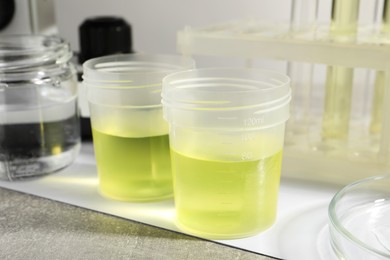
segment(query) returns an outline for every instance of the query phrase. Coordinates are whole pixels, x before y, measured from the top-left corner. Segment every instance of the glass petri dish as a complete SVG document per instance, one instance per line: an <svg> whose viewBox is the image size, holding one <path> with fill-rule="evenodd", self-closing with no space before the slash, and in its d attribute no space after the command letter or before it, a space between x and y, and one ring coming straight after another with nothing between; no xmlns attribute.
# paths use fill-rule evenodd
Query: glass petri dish
<svg viewBox="0 0 390 260"><path fill-rule="evenodd" d="M332 199L328 209L330 240L333 249L338 258L343 259L352 259L354 260L363 259L367 260L372 259L390 259L390 175L383 175L360 180L349 185L340 190Z"/></svg>

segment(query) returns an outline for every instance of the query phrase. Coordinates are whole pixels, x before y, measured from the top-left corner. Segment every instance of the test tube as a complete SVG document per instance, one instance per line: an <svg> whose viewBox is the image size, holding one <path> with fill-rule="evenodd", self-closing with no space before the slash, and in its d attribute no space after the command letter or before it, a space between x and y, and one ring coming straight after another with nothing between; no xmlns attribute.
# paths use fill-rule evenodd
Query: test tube
<svg viewBox="0 0 390 260"><path fill-rule="evenodd" d="M310 96L313 68L313 64L300 62L288 61L287 64L287 74L295 80L292 81L293 95L292 99L290 102L291 117L287 123L288 133L305 133L306 129L310 102ZM290 29L290 33L292 37L304 37L310 39L314 39L317 27L318 2L319 0L291 0ZM289 138L289 142L292 142L293 138Z"/></svg>
<svg viewBox="0 0 390 260"><path fill-rule="evenodd" d="M371 116L370 128L369 129L371 134L376 134L380 132L382 127L382 112L384 92L385 78L385 73L382 71L377 71L374 86L374 90L372 103ZM380 30L381 34L385 35L389 35L390 31L390 5L388 0L384 0L383 9L381 25Z"/></svg>
<svg viewBox="0 0 390 260"><path fill-rule="evenodd" d="M306 30L316 30L318 11L318 0L292 0L291 4L290 25L290 32L294 32Z"/></svg>
<svg viewBox="0 0 390 260"><path fill-rule="evenodd" d="M349 122L352 99L351 101L353 80L353 68L335 65L327 67L327 75L326 79L324 107L321 136L323 140L347 140L349 129ZM359 9L359 0L333 0L332 5L332 16L330 28L330 36L334 42L344 42L346 43L354 41L357 33L357 25Z"/></svg>

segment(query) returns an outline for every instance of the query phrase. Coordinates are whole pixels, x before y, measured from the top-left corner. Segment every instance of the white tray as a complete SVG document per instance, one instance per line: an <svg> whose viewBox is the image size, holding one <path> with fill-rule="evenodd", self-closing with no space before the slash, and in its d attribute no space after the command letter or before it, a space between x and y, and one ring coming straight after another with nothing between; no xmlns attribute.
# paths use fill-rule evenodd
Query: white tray
<svg viewBox="0 0 390 260"><path fill-rule="evenodd" d="M341 188L328 184L301 181L282 177L280 189L277 220L271 228L260 234L248 238L233 240L221 240L217 242L262 254L285 259L320 259L327 260L336 259L331 251L328 237L327 222L327 207L332 197ZM142 203L135 203L121 202L107 199L99 195L97 188L98 183L96 166L92 144L84 144L80 154L72 165L59 173L35 180L14 182L0 181L0 187L6 188L62 202L124 218L133 220L166 229L180 232L174 225L173 220L175 212L173 199L158 202ZM289 169L283 169L282 176L284 172Z"/></svg>

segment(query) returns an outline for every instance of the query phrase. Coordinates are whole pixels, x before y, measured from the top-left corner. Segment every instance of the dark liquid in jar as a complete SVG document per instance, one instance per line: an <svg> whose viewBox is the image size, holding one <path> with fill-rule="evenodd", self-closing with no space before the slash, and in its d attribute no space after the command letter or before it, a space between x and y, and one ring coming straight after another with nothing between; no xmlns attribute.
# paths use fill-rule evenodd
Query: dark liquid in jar
<svg viewBox="0 0 390 260"><path fill-rule="evenodd" d="M53 161L52 166L49 158L55 158L68 151L72 150L80 142L79 125L79 119L75 116L71 117L63 120L49 122L12 124L0 125L0 175L5 173L1 171L9 172L7 174L9 179L15 179L47 174L57 166L62 163ZM40 160L43 158L48 158L47 160Z"/></svg>

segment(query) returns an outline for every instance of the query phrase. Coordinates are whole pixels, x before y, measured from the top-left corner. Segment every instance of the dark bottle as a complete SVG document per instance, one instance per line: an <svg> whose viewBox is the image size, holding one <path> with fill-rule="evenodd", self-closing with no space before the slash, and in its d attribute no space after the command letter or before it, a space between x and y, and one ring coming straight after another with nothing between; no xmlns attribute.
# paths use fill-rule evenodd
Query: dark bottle
<svg viewBox="0 0 390 260"><path fill-rule="evenodd" d="M87 19L80 25L79 30L80 49L79 58L79 63L80 65L89 59L112 54L125 53L133 53L132 46L132 39L131 26L122 18L107 16L100 17L96 17ZM92 140L92 134L87 102L85 95L82 92L79 99L80 107L80 123L82 140L87 141ZM78 75L79 82L81 82L82 72L80 68Z"/></svg>
<svg viewBox="0 0 390 260"><path fill-rule="evenodd" d="M11 22L14 16L15 12L15 1L13 0L1 0L0 3L0 31L6 28Z"/></svg>

